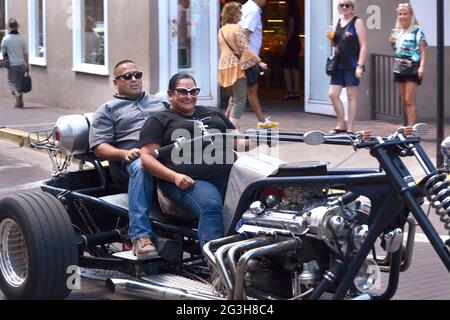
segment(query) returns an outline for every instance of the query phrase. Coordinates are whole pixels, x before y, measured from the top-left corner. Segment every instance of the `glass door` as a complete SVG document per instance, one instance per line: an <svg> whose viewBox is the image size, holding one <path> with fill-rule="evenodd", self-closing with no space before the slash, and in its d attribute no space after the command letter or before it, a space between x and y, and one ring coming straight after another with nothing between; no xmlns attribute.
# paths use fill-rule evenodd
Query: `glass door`
<svg viewBox="0 0 450 320"><path fill-rule="evenodd" d="M332 115L336 115L328 97L328 87L330 79L325 72L325 67L326 59L332 52L330 42L325 36L328 25L335 25L338 19L337 4L337 0L330 1L318 1L306 0L306 10L305 20L306 34L310 37L306 39L305 72L305 112ZM346 108L346 95L344 101L344 108ZM345 96L343 91L342 97Z"/></svg>
<svg viewBox="0 0 450 320"><path fill-rule="evenodd" d="M160 90L165 92L169 80L172 75L179 72L191 74L196 80L201 92L198 101L198 105L217 106L218 102L217 68L218 50L217 40L218 20L218 0L160 0L160 16L160 30L166 31L160 33Z"/></svg>

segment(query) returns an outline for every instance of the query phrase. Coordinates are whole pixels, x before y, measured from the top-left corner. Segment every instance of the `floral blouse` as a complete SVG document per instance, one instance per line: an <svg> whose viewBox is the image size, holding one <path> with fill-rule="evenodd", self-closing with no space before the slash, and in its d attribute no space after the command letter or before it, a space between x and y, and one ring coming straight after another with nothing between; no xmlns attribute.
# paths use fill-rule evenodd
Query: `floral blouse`
<svg viewBox="0 0 450 320"><path fill-rule="evenodd" d="M223 87L228 87L233 85L238 79L245 78L245 74L244 70L253 66L262 60L249 48L249 41L243 29L237 24L225 24L219 31L218 36L221 52L219 62L219 84Z"/></svg>

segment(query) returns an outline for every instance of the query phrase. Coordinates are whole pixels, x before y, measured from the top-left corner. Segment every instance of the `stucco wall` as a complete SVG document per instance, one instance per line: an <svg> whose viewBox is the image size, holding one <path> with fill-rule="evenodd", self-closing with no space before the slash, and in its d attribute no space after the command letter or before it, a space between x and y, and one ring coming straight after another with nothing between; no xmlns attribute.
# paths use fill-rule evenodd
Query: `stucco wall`
<svg viewBox="0 0 450 320"><path fill-rule="evenodd" d="M33 81L33 91L25 96L25 101L37 102L56 107L70 109L76 112L84 112L93 111L106 100L110 98L114 90L111 77L72 71L73 63L71 17L72 0L47 0L47 23L46 27L47 37L47 66L43 67L32 65L31 70ZM150 46L154 50L158 33L154 22L157 18L157 0L133 0L131 6L129 1L117 0L109 0L109 14L109 59L108 64L110 73L116 62L123 59L133 59L144 73L144 90L150 91L150 84L152 80L152 87L156 86L151 67L158 64L150 59L158 59L158 55L150 54ZM16 17L21 25L20 32L28 39L28 19L27 0L8 1L8 17ZM5 97L11 96L5 81L0 81L0 96ZM0 70L0 76L6 80L6 70Z"/></svg>

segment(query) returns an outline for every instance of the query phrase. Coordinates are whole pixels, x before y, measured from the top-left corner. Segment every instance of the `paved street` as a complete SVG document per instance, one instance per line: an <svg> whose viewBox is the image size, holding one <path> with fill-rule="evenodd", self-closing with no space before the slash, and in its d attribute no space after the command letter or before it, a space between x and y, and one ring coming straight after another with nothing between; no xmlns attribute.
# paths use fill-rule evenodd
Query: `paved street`
<svg viewBox="0 0 450 320"><path fill-rule="evenodd" d="M395 299L450 299L450 278L449 274L419 229L411 268L405 273L401 274L399 289ZM46 153L34 151L5 140L0 140L0 197L8 194L30 190L37 190L40 183L51 175L51 164ZM292 161L313 160L326 160L330 162L330 167L376 167L378 163L365 151L354 152L351 148L343 149L343 147L327 146L310 147L303 145L289 145L281 144L280 149L281 158ZM37 112L33 109L29 110L12 110L0 101L0 106L5 112L6 116L0 119L0 127L5 124L9 127L15 127L20 130L30 130L47 128L59 116L68 112L41 106L36 106L39 110L40 117L34 126L21 112L26 113ZM267 112L276 120L281 120L283 130L294 131L316 129L326 130L334 126L334 118L306 114L287 110L279 111L271 109ZM104 300L115 299L130 299L134 296L115 296L108 292L101 281L82 279L81 290L75 290L68 299L100 299ZM392 132L400 125L381 122L357 122L358 129L370 127L376 134L387 134ZM251 112L246 112L242 120L242 128L254 127L255 117ZM440 234L444 236L448 235L434 213L430 213L430 219ZM434 157L434 142L430 139L424 142L425 149ZM412 162L408 164L413 174L418 176L423 175L417 165ZM0 294L0 300L5 297ZM386 273L381 275L386 278ZM12 115L12 111L17 113Z"/></svg>

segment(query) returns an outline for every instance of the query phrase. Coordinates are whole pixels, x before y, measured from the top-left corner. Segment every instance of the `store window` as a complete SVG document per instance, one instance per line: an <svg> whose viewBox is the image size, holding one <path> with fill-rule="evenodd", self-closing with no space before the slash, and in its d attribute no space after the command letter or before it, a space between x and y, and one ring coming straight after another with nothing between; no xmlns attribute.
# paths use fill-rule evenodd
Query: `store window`
<svg viewBox="0 0 450 320"><path fill-rule="evenodd" d="M76 71L108 75L107 57L108 55L107 26L107 17L104 13L108 12L107 7L108 3L107 0L74 0L74 52L74 70Z"/></svg>
<svg viewBox="0 0 450 320"><path fill-rule="evenodd" d="M29 45L30 63L37 65L46 65L46 39L45 20L45 16L46 0L29 0L29 41Z"/></svg>

